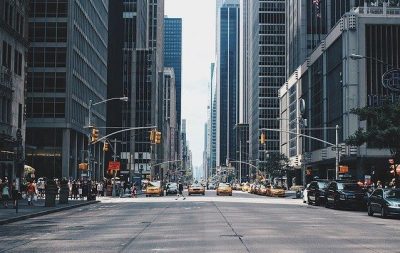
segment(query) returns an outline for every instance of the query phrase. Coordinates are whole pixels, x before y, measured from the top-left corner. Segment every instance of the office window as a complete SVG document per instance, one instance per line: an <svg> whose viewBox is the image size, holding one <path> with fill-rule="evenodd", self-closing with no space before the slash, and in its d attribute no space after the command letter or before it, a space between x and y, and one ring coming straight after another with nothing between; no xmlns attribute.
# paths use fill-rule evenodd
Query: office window
<svg viewBox="0 0 400 253"><path fill-rule="evenodd" d="M14 51L14 73L20 76L22 75L22 55L19 51L15 50Z"/></svg>
<svg viewBox="0 0 400 253"><path fill-rule="evenodd" d="M11 70L11 54L12 50L11 45L4 41L3 42L3 46L2 65L10 70Z"/></svg>

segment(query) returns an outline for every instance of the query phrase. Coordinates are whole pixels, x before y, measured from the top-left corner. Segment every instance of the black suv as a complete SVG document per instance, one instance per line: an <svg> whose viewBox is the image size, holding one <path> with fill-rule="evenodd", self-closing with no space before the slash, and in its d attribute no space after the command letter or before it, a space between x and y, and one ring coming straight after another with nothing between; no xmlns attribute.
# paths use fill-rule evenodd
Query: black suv
<svg viewBox="0 0 400 253"><path fill-rule="evenodd" d="M329 183L329 184L326 190L326 200L325 207L332 207L335 209L343 208L356 209L364 208L365 204L364 199L365 193L363 189L355 182L349 181L333 181Z"/></svg>
<svg viewBox="0 0 400 253"><path fill-rule="evenodd" d="M311 182L308 188L308 200L308 204L313 205L311 204L317 205L321 205L325 204L326 200L326 195L325 197L327 187L329 182L328 180L316 180Z"/></svg>

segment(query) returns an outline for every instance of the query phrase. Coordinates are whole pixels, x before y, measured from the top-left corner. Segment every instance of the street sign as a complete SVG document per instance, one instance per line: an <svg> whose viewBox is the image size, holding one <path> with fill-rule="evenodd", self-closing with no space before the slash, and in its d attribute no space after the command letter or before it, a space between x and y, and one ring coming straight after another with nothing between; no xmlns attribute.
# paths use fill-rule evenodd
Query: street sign
<svg viewBox="0 0 400 253"><path fill-rule="evenodd" d="M339 166L339 173L344 173L342 174L347 173L348 173L349 169L349 167L347 166Z"/></svg>
<svg viewBox="0 0 400 253"><path fill-rule="evenodd" d="M129 174L129 171L122 171L121 169L120 174Z"/></svg>
<svg viewBox="0 0 400 253"><path fill-rule="evenodd" d="M120 162L118 161L109 161L108 170L120 170Z"/></svg>

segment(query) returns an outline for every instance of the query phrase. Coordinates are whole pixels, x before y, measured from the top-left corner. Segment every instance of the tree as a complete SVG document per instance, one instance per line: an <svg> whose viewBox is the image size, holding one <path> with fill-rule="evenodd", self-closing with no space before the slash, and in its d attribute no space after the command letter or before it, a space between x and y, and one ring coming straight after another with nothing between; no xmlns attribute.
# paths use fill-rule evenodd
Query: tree
<svg viewBox="0 0 400 253"><path fill-rule="evenodd" d="M359 129L345 141L349 145L360 146L366 143L374 147L381 149L389 149L393 158L400 163L400 103L388 103L378 107L367 107L354 109L350 112L359 116L360 121L367 121L367 129Z"/></svg>
<svg viewBox="0 0 400 253"><path fill-rule="evenodd" d="M262 161L263 166L262 167L265 172L270 175L275 176L280 176L282 172L285 168L289 161L288 157L285 154L273 152L268 154L270 155L266 159L263 163Z"/></svg>

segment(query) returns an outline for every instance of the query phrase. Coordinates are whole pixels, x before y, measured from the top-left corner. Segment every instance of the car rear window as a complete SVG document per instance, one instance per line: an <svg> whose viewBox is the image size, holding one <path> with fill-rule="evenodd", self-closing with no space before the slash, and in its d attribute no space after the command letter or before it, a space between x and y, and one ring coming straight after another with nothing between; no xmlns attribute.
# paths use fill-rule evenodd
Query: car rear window
<svg viewBox="0 0 400 253"><path fill-rule="evenodd" d="M337 186L338 186L338 190L357 191L361 191L361 187L357 184L351 183L338 183Z"/></svg>
<svg viewBox="0 0 400 253"><path fill-rule="evenodd" d="M400 199L400 190L398 189L392 189L394 190L390 190L386 192L385 193L386 198L396 199Z"/></svg>

